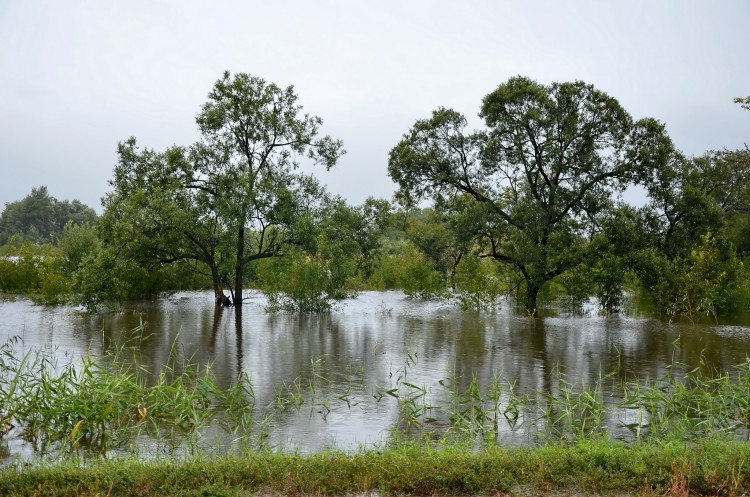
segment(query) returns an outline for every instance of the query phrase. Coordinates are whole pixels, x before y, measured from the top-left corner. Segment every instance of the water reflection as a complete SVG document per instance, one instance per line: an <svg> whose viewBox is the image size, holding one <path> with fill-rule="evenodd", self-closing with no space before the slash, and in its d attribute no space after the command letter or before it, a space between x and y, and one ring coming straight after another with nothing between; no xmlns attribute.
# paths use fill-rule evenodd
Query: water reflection
<svg viewBox="0 0 750 497"><path fill-rule="evenodd" d="M535 318L515 314L507 304L494 313L464 312L444 303L406 299L400 292L366 292L344 303L341 310L323 314L266 314L262 296L255 294L241 310L216 308L209 293L194 292L152 302L137 303L122 313L81 314L70 308L38 307L24 300L0 303L0 341L15 335L23 336L23 348L52 347L65 358L127 350L122 356L155 373L167 364L179 371L177 356L210 366L220 387L227 388L243 373L253 381L257 410L269 417L268 443L283 448L315 451L325 447L349 448L385 440L394 429L403 428L403 409L451 404L454 393L466 391L474 380L485 389L497 378L523 392L559 392L561 377L574 386L591 387L605 374L617 371L620 378L657 379L672 367L679 371L699 367L726 371L745 359L750 343L750 327L742 320L701 325L670 323L634 315L599 316L554 314ZM525 443L530 434L507 426L497 431L500 443ZM411 384L405 393L417 399L411 405L388 394L395 386ZM303 401L298 408L271 408L295 393ZM626 424L622 419L610 419L609 425Z"/></svg>

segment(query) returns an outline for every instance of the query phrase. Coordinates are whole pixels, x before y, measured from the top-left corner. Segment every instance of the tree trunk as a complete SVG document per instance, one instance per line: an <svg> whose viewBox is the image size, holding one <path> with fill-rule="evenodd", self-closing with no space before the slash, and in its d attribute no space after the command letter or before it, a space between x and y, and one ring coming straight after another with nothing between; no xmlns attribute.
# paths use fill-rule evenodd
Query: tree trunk
<svg viewBox="0 0 750 497"><path fill-rule="evenodd" d="M237 242L237 248L235 272L234 305L237 306L241 306L243 301L242 295L243 293L244 258L244 250L245 246L244 239L245 229L243 225L238 231Z"/></svg>
<svg viewBox="0 0 750 497"><path fill-rule="evenodd" d="M531 284L527 280L527 285L526 292L523 298L523 303L525 308L527 312L530 316L535 316L537 312L537 300L540 289L540 286Z"/></svg>
<svg viewBox="0 0 750 497"><path fill-rule="evenodd" d="M450 270L449 278L449 282L451 290L456 290L455 283L455 278L458 266L462 259L463 253L460 252L454 259L452 266Z"/></svg>
<svg viewBox="0 0 750 497"><path fill-rule="evenodd" d="M212 283L215 295L215 302L217 306L227 307L231 305L230 299L224 294L223 287L219 273L217 268L214 264L210 264L211 273L212 277Z"/></svg>

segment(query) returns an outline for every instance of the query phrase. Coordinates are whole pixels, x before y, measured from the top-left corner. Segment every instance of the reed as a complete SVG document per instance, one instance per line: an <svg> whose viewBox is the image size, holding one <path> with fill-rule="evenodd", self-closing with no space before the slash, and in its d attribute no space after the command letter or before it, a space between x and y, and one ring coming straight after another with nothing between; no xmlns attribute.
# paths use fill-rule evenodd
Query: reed
<svg viewBox="0 0 750 497"><path fill-rule="evenodd" d="M247 427L254 405L254 395L250 378L242 375L230 389L219 389L208 367L199 367L189 362L182 362L179 375L170 365L159 372L153 384L147 384L137 366L129 365L116 354L110 354L100 359L86 357L59 365L55 351L50 349L32 349L19 356L15 349L22 341L14 337L0 347L0 437L16 437L27 441L42 455L50 452L75 453L80 449L95 453L102 453L129 445L134 448L141 434L149 434L152 440L166 437L176 442L196 435L215 418L232 428Z"/></svg>
<svg viewBox="0 0 750 497"><path fill-rule="evenodd" d="M750 357L735 367L733 373L713 371L705 373L701 367L695 368L678 378L670 367L660 379L649 382L635 380L625 381L622 407L636 411L638 416L637 437L672 438L683 440L718 436L750 440Z"/></svg>
<svg viewBox="0 0 750 497"><path fill-rule="evenodd" d="M437 382L443 391L443 400L430 399L430 387L404 381L405 371L401 369L390 389L382 391L376 398L380 399L385 395L399 399L402 419L399 426L421 425L424 431L416 436L432 435L431 439L443 439L447 435L475 441L495 439L489 435L503 430L514 431L522 428L532 435L533 444L575 443L580 440L607 438L626 429L632 433L629 443L664 440L695 441L719 437L731 440L750 441L750 357L729 372L707 371L705 367L699 367L677 375L673 371L685 369L683 365L674 363L662 377L652 380L620 377L618 370L603 374L591 385L574 385L562 371L557 371L555 388L551 391L518 391L515 382L503 380L497 373L487 385L482 385L474 373L465 388L461 388L461 378L451 371ZM613 421L618 419L635 420L628 423ZM414 431L403 430L402 437Z"/></svg>

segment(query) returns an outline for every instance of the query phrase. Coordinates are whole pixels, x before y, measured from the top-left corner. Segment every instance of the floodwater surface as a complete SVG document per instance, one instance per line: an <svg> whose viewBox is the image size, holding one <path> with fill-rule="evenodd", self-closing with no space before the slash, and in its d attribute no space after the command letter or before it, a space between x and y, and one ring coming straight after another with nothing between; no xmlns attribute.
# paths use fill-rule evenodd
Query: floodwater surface
<svg viewBox="0 0 750 497"><path fill-rule="evenodd" d="M612 371L625 378L658 379L669 370L686 371L698 367L727 372L745 359L750 348L750 325L741 319L703 324L671 323L632 312L600 317L595 310L584 313L549 312L543 317L531 318L514 310L509 302L502 302L495 312L463 311L446 302L411 299L398 292L366 292L340 303L335 311L321 314L266 313L262 294L252 294L243 309L217 309L209 292L186 292L155 301L132 304L125 311L88 314L69 307L44 307L23 299L0 302L0 343L19 335L18 353L35 348L51 349L59 360L73 361L87 355L99 356L137 343L136 363L156 374L175 353L199 364L209 364L219 386L228 388L243 373L253 382L258 424L263 419L264 443L278 449L308 452L328 448L349 449L387 442L396 432L406 432L404 409L422 408L420 430L426 432L451 423L442 407L456 402L457 394L468 390L473 383L486 393L493 381L521 393L558 391L562 379L574 387L591 387ZM520 419L495 428L498 443L518 445L528 443L533 434L529 420ZM627 415L611 408L606 423L617 436L626 436ZM28 458L34 452L24 441L11 441L5 459ZM273 409L279 398L296 392L303 401L294 408ZM208 446L215 447L228 443L229 435L216 434Z"/></svg>

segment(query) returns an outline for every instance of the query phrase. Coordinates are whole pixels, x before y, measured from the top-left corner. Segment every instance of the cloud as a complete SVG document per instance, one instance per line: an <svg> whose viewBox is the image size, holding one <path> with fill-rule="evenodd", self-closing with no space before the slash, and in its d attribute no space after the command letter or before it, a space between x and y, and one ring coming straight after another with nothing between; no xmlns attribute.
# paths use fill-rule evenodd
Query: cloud
<svg viewBox="0 0 750 497"><path fill-rule="evenodd" d="M211 86L224 70L249 72L281 85L295 85L304 109L325 119L324 131L344 140L348 153L334 171L319 176L334 191L358 203L368 196L389 197L394 189L386 174L387 153L412 123L442 105L464 112L476 126L480 99L512 75L523 74L545 83L581 78L618 99L635 118L652 116L665 122L677 146L692 154L723 147L737 148L750 139L750 114L731 102L733 97L750 94L750 69L739 61L750 41L746 26L750 5L741 0L713 3L680 0L620 2L390 1L374 3L336 1L220 2L190 1L74 2L25 2L20 0L0 3L0 118L4 131L0 136L0 204L21 198L42 183L59 199L77 198L98 209L114 164L116 144L134 134L142 145L159 149L174 144L188 144L197 138L194 119Z"/></svg>

